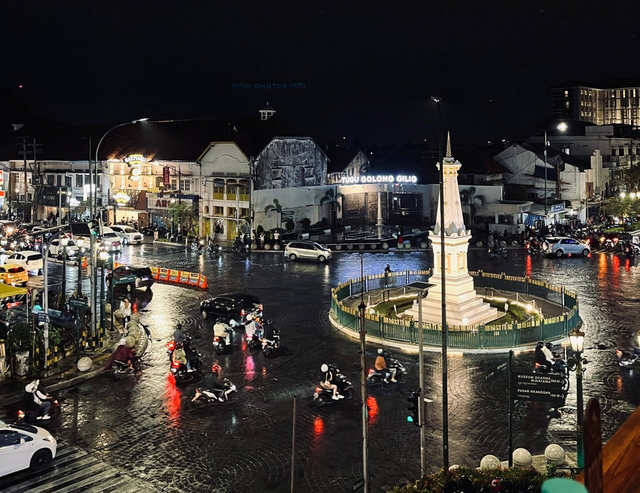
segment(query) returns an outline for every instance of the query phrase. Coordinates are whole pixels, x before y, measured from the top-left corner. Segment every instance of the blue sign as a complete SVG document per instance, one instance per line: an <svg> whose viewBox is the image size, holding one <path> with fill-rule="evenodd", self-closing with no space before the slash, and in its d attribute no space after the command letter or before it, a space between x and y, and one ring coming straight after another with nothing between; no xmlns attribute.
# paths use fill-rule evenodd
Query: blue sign
<svg viewBox="0 0 640 493"><path fill-rule="evenodd" d="M551 213L558 213L564 211L565 207L565 203L563 202L559 204L552 204L551 207Z"/></svg>

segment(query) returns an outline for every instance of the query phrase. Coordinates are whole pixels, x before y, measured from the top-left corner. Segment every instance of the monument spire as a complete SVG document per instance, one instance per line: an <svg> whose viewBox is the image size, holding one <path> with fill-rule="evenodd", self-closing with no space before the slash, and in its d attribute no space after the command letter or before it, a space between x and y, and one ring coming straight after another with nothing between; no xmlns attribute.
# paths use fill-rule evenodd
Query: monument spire
<svg viewBox="0 0 640 493"><path fill-rule="evenodd" d="M447 159L451 159L452 157L451 151L450 132L447 132L447 139L446 154L445 158Z"/></svg>

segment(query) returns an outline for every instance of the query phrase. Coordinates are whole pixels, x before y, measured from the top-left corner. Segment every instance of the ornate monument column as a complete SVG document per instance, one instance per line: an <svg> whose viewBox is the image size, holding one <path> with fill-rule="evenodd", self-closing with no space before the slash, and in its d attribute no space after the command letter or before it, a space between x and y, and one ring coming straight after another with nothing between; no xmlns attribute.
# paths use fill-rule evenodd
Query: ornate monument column
<svg viewBox="0 0 640 493"><path fill-rule="evenodd" d="M444 177L443 187L444 191L445 250L445 273L447 325L480 325L498 318L498 311L482 300L476 293L472 277L468 274L467 257L471 232L467 231L464 223L457 178L461 163L451 156L450 138L448 135L446 154L442 164ZM440 215L440 201L438 201L437 222L430 234L434 256L433 276L428 281L434 285L430 289L426 298L422 300L422 316L424 322L441 323L442 295L441 257L442 253ZM418 317L417 300L411 309L404 313L412 315L416 321Z"/></svg>

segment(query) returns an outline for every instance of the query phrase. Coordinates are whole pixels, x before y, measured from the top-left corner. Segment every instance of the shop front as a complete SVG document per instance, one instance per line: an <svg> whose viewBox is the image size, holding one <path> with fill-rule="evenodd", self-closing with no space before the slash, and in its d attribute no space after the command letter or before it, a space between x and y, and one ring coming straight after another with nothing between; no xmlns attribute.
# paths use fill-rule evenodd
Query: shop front
<svg viewBox="0 0 640 493"><path fill-rule="evenodd" d="M176 238L191 234L196 235L198 222L197 213L198 197L191 195L181 195L166 193L146 193L148 217L149 225L157 229L166 231L170 237Z"/></svg>

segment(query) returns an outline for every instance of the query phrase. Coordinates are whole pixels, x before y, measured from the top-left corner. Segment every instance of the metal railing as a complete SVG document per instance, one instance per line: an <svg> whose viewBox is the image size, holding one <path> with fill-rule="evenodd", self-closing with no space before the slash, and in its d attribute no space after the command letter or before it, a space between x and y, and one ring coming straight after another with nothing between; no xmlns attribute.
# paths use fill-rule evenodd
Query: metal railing
<svg viewBox="0 0 640 493"><path fill-rule="evenodd" d="M518 277L479 271L471 272L476 289L483 288L503 297L514 297L528 302L538 298L563 307L561 316L533 318L523 322L503 324L486 324L475 326L448 325L449 337L449 347L464 349L506 348L529 344L538 341L551 340L564 337L580 323L578 298L577 294L564 288L526 277ZM349 298L363 297L368 306L400 296L409 296L413 293L406 286L415 281L426 281L432 276L432 270L423 270L372 275L348 280L332 289L331 315L342 327L355 333L359 333L359 316L357 308L348 306L343 301ZM375 313L365 313L364 328L370 336L398 342L418 344L418 321L383 317ZM440 323L422 322L425 345L440 346L442 338Z"/></svg>

